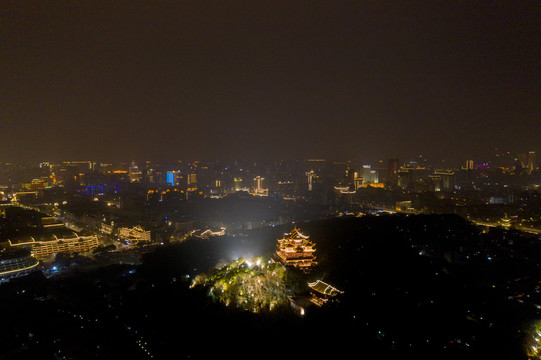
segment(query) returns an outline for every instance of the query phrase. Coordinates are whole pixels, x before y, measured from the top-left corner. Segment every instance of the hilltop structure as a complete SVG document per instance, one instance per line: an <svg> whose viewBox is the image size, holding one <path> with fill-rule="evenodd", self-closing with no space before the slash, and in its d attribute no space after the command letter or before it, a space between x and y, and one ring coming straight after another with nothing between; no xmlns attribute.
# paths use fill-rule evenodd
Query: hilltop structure
<svg viewBox="0 0 541 360"><path fill-rule="evenodd" d="M307 283L311 291L311 301L315 304L321 307L326 304L337 301L339 295L343 294L343 291L339 290L328 284L320 280L316 280L318 281L311 283Z"/></svg>
<svg viewBox="0 0 541 360"><path fill-rule="evenodd" d="M314 243L310 241L310 237L301 233L299 229L295 228L289 233L285 233L283 238L277 240L278 244L277 245L278 249L276 252L281 263L286 266L295 267L305 270L310 269L315 264L315 252Z"/></svg>

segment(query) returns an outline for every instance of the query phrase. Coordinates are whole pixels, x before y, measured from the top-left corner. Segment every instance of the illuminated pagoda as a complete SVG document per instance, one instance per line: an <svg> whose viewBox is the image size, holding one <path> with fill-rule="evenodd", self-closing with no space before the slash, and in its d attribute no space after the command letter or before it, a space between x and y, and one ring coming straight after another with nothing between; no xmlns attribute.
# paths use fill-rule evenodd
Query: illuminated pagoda
<svg viewBox="0 0 541 360"><path fill-rule="evenodd" d="M289 233L285 233L283 238L277 240L278 244L277 245L278 249L276 252L281 263L287 266L291 266L306 270L310 269L315 263L315 257L314 255L315 251L314 244L310 241L309 237L301 233L299 229L295 228Z"/></svg>

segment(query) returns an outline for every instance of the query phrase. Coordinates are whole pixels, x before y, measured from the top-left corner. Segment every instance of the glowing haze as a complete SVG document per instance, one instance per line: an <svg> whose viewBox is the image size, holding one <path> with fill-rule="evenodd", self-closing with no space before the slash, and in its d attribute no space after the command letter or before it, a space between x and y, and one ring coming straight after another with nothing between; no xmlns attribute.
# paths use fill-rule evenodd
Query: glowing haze
<svg viewBox="0 0 541 360"><path fill-rule="evenodd" d="M136 158L294 158L313 157L360 158L400 156L420 153L459 159L483 156L496 146L520 153L529 150L540 152L538 139L541 131L541 7L538 1L495 2L491 1L455 2L308 1L228 2L176 1L58 1L36 2L12 0L3 2L0 25L1 40L0 61L2 104L0 108L0 160L39 160L77 158L127 159Z"/></svg>

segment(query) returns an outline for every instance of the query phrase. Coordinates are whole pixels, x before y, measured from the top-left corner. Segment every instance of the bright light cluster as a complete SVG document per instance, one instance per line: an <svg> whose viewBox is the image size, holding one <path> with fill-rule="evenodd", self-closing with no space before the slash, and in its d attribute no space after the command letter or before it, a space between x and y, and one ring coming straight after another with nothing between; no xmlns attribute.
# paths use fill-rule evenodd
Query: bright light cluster
<svg viewBox="0 0 541 360"><path fill-rule="evenodd" d="M536 359L541 360L541 320L536 322L532 326L531 330L526 340L525 349L528 359Z"/></svg>
<svg viewBox="0 0 541 360"><path fill-rule="evenodd" d="M279 263L275 263L263 258L247 259L241 258L218 269L210 274L203 274L197 275L191 287L199 285L205 286L209 288L209 295L228 306L232 306L255 312L265 309L272 310L275 306L287 303L286 288L283 281L286 271L285 267Z"/></svg>

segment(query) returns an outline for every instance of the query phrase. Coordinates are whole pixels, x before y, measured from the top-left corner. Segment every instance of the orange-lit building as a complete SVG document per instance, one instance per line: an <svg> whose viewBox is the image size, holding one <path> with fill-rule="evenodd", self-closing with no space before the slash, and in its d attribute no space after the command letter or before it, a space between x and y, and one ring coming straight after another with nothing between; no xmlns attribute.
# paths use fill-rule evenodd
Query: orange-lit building
<svg viewBox="0 0 541 360"><path fill-rule="evenodd" d="M80 236L74 232L71 232L71 234L67 233L60 238L53 234L44 235L36 238L32 237L25 239L8 239L9 245L14 249L21 248L26 249L30 249L34 257L39 260L42 260L55 255L61 252L88 252L98 247L100 243L96 235L88 236Z"/></svg>
<svg viewBox="0 0 541 360"><path fill-rule="evenodd" d="M322 306L328 303L333 302L337 300L339 295L343 294L343 292L324 282L320 280L315 281L317 282L309 283L308 285L311 291L311 301L318 306Z"/></svg>
<svg viewBox="0 0 541 360"><path fill-rule="evenodd" d="M282 239L278 239L278 244L277 245L278 249L276 252L281 263L287 266L297 267L305 270L315 265L315 245L311 242L309 237L301 233L299 229L295 228L291 233L286 233Z"/></svg>

